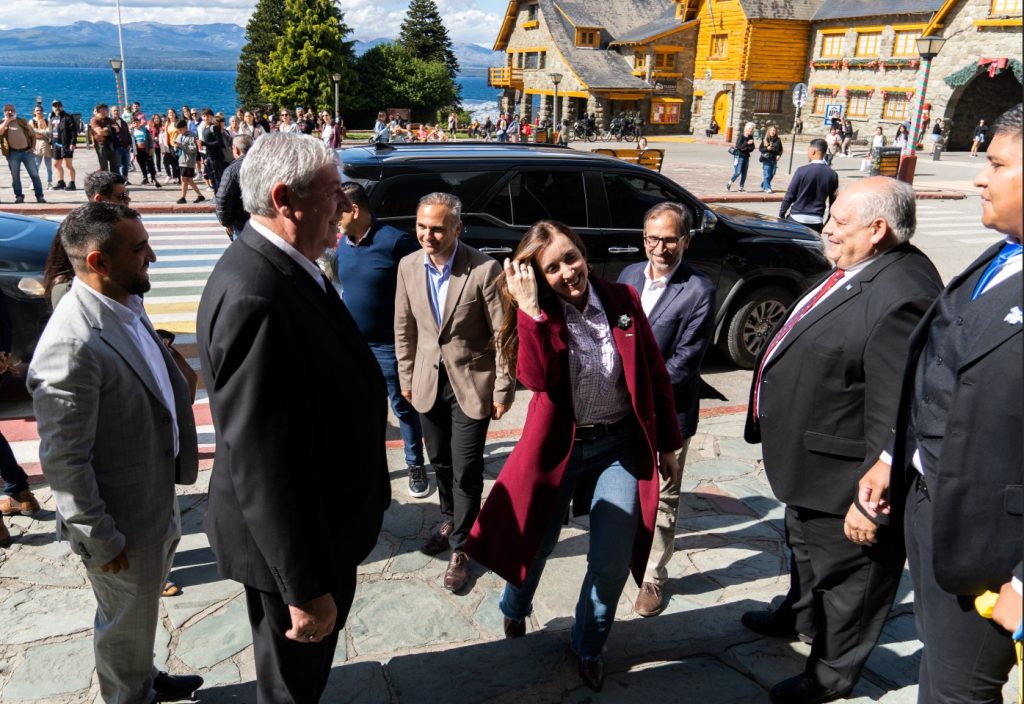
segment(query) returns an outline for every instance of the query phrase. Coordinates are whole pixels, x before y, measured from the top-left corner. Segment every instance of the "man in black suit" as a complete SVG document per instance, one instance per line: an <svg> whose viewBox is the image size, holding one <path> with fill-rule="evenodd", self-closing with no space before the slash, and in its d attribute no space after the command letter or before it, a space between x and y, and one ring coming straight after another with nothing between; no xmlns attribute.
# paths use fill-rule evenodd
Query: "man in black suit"
<svg viewBox="0 0 1024 704"><path fill-rule="evenodd" d="M776 496L786 505L785 526L792 556L790 594L777 611L744 613L743 624L765 635L793 635L796 628L813 639L805 672L776 684L770 692L772 701L793 704L831 701L850 693L882 629L897 590L905 557L899 535L879 534L877 543L867 548L851 544L844 536L844 519L855 497L857 481L887 445L896 408L901 367L898 350L905 349L910 334L941 288L940 277L928 258L908 242L916 226L914 192L907 184L879 176L848 187L838 196L824 230L826 255L836 266L832 273L796 302L771 336L756 364L745 431L747 442L761 442L766 474Z"/></svg>
<svg viewBox="0 0 1024 704"><path fill-rule="evenodd" d="M385 456L386 388L381 371L344 304L313 263L336 238L340 216L351 207L341 187L336 155L319 140L299 134L281 133L262 136L248 153L241 172L243 202L252 219L220 259L208 281L198 310L198 341L217 439L205 526L222 576L244 583L253 634L259 702L317 702L326 684L338 636L353 600L357 567L374 545L391 495Z"/></svg>
<svg viewBox="0 0 1024 704"><path fill-rule="evenodd" d="M846 530L852 541L867 545L875 539L874 526L864 517L887 517L894 532L903 524L909 565L915 588L915 617L918 636L924 644L919 675L919 703L1001 703L1001 691L1015 659L1011 633L1021 631L1024 491L1022 381L1022 233L1022 109L1020 103L997 120L987 155L988 164L974 182L981 189L982 223L1006 236L950 282L911 337L891 449L861 480L857 501L864 510L848 514ZM990 622L975 612L975 597L986 592L998 594Z"/></svg>
<svg viewBox="0 0 1024 704"><path fill-rule="evenodd" d="M781 203L779 217L800 223L820 233L826 220L826 206L830 206L835 201L838 188L838 175L826 161L825 157L828 147L825 140L818 138L810 141L807 152L809 163L797 169L789 185Z"/></svg>
<svg viewBox="0 0 1024 704"><path fill-rule="evenodd" d="M696 431L699 412L700 366L713 332L715 288L710 280L683 261L683 255L690 243L691 214L687 208L671 202L663 202L651 208L644 216L644 243L648 261L629 265L621 273L617 282L631 285L640 295L642 305L652 327L671 379L679 425L684 441L678 456L679 468L684 466L689 442ZM679 501L680 473L673 479L662 479L660 490L656 529L644 579L633 609L643 617L654 616L664 608L663 586L667 578L667 565L673 554Z"/></svg>

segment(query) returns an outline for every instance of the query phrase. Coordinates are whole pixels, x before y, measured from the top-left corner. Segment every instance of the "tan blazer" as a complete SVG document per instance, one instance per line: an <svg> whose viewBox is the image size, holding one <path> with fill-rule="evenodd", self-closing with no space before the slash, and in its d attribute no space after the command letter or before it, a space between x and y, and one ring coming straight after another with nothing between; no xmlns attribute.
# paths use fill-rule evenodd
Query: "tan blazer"
<svg viewBox="0 0 1024 704"><path fill-rule="evenodd" d="M452 266L440 329L432 312L422 249L407 255L399 263L396 295L395 346L401 390L412 390L412 405L423 414L433 408L438 392L438 368L442 355L455 396L463 412L471 418L481 419L491 415L493 401L510 407L514 393L514 384L496 350L494 341L503 319L500 296L493 280L502 272L497 262L460 241Z"/></svg>

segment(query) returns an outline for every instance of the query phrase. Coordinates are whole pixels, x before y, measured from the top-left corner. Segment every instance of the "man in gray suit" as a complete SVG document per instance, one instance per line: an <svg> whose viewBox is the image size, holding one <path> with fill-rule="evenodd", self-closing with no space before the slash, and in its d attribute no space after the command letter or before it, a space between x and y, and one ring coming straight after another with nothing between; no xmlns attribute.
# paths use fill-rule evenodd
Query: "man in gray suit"
<svg viewBox="0 0 1024 704"><path fill-rule="evenodd" d="M55 310L37 346L28 376L40 438L40 461L56 502L58 538L66 538L84 563L97 601L93 651L103 701L131 704L186 698L203 683L199 676L171 676L154 669L153 651L160 595L182 532L174 484L194 484L198 472L197 439L187 384L147 318L140 296L150 289L148 266L156 259L136 210L108 203L90 203L73 211L61 225L61 239L75 269L75 284Z"/></svg>

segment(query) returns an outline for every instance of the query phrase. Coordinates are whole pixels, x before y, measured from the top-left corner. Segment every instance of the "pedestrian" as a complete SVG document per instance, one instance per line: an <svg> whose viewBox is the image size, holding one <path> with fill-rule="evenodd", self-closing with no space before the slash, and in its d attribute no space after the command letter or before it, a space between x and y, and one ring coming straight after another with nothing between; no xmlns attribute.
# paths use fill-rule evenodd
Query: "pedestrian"
<svg viewBox="0 0 1024 704"><path fill-rule="evenodd" d="M343 144L342 128L340 123L333 120L330 112L325 110L321 112L320 116L321 120L320 129L318 135L327 146L333 149L340 148Z"/></svg>
<svg viewBox="0 0 1024 704"><path fill-rule="evenodd" d="M421 424L428 454L435 470L442 520L422 549L431 556L452 549L443 584L445 589L458 593L468 582L469 566L464 544L479 511L483 487L484 451L489 421L501 419L513 402L515 385L493 342L502 322L502 308L494 282L501 270L495 260L460 241L462 204L456 196L435 192L421 198L416 213L416 235L423 251L410 253L400 261L395 299L395 345L401 394L421 415Z"/></svg>
<svg viewBox="0 0 1024 704"><path fill-rule="evenodd" d="M854 129L852 123L848 118L844 118L842 122L842 136L841 155L845 157L850 157L849 150L854 137Z"/></svg>
<svg viewBox="0 0 1024 704"><path fill-rule="evenodd" d="M179 205L186 203L186 197L189 187L193 189L197 196L194 202L198 203L206 200L199 188L195 183L196 167L198 156L197 139L195 133L188 129L188 122L181 118L176 125L177 131L174 145L179 165L179 172L181 179L181 197L176 201Z"/></svg>
<svg viewBox="0 0 1024 704"><path fill-rule="evenodd" d="M720 130L720 126L714 117L712 117L708 127L705 131L706 137L708 139L710 139L717 135Z"/></svg>
<svg viewBox="0 0 1024 704"><path fill-rule="evenodd" d="M243 116L243 121L239 128L239 134L249 136L254 140L267 132L256 120L253 111L246 111Z"/></svg>
<svg viewBox="0 0 1024 704"><path fill-rule="evenodd" d="M901 123L897 128L893 141L893 147L905 148L908 141L908 133L905 124Z"/></svg>
<svg viewBox="0 0 1024 704"><path fill-rule="evenodd" d="M244 206L239 175L244 158L253 144L253 140L249 135L241 134L232 139L233 161L225 170L220 181L220 187L215 197L216 215L221 225L225 227L228 237L233 241L241 234L250 217Z"/></svg>
<svg viewBox="0 0 1024 704"><path fill-rule="evenodd" d="M759 146L760 156L759 158L762 166L763 178L761 186L762 191L766 193L772 193L772 181L777 170L778 164L783 152L783 145L776 125L770 125L767 130Z"/></svg>
<svg viewBox="0 0 1024 704"><path fill-rule="evenodd" d="M568 118L564 118L562 121L561 127L558 133L558 142L559 146L568 147L571 135L571 127Z"/></svg>
<svg viewBox="0 0 1024 704"><path fill-rule="evenodd" d="M41 181L38 174L37 163L34 155L35 133L27 121L17 116L16 108L11 104L4 104L4 118L0 125L0 152L7 161L11 175L16 205L24 202L21 178L21 168L24 167L30 178L37 203L45 203Z"/></svg>
<svg viewBox="0 0 1024 704"><path fill-rule="evenodd" d="M524 636L537 586L572 503L576 515L589 512L590 537L587 564L569 640L583 684L599 692L604 680L603 648L614 622L616 607L631 570L638 583L645 571L655 523L660 478L674 481L678 474L676 454L682 445L668 375L637 293L628 286L610 283L590 274L583 241L574 231L559 222L542 220L527 230L499 281L506 318L496 343L504 358L516 367L518 380L534 393L522 437L508 457L466 544L472 555L507 581L499 603L506 639Z"/></svg>
<svg viewBox="0 0 1024 704"><path fill-rule="evenodd" d="M838 188L838 175L825 161L827 146L825 140L818 138L810 140L807 151L808 163L798 168L790 182L780 206L779 217L800 223L813 230L821 233L825 220L826 207L834 202Z"/></svg>
<svg viewBox="0 0 1024 704"><path fill-rule="evenodd" d="M510 121L506 113L501 113L495 125L497 142L502 143L507 142L509 139L508 129Z"/></svg>
<svg viewBox="0 0 1024 704"><path fill-rule="evenodd" d="M941 118L936 118L931 131L931 153L934 154L943 136L943 124Z"/></svg>
<svg viewBox="0 0 1024 704"><path fill-rule="evenodd" d="M389 131L385 113L381 110L378 114L374 124L372 141L378 143L387 143L389 140Z"/></svg>
<svg viewBox="0 0 1024 704"><path fill-rule="evenodd" d="M98 162L99 171L118 171L118 159L113 131L109 114L109 108L105 103L100 103L95 106L93 116L90 120L89 130L92 135L94 147Z"/></svg>
<svg viewBox="0 0 1024 704"><path fill-rule="evenodd" d="M153 159L155 140L145 120L144 114L134 119L135 123L132 129L132 136L134 149L142 177L142 185L148 185L151 181L155 188L162 187L157 178L157 174Z"/></svg>
<svg viewBox="0 0 1024 704"><path fill-rule="evenodd" d="M155 113L150 119L147 125L153 138L153 146L151 154L155 168L156 173L159 174L163 172L163 158L165 147L163 143L164 138L163 117Z"/></svg>
<svg viewBox="0 0 1024 704"><path fill-rule="evenodd" d="M828 134L825 138L826 147L825 158L826 164L831 165L835 156L840 152L842 139L837 127L831 127Z"/></svg>
<svg viewBox="0 0 1024 704"><path fill-rule="evenodd" d="M130 205L131 196L127 188L126 181L118 172L108 171L97 171L91 173L86 177L84 186L87 202L107 202L115 204Z"/></svg>
<svg viewBox="0 0 1024 704"><path fill-rule="evenodd" d="M912 332L941 289L941 280L930 259L909 243L916 225L914 191L909 185L884 176L856 182L839 193L824 229L825 253L836 267L813 286L776 324L755 365L744 436L749 443L761 443L766 475L776 497L785 505L786 542L791 556L789 593L774 610L745 612L742 624L762 635L789 638L802 634L812 642L804 673L780 681L769 691L772 702L795 704L830 701L850 694L885 624L899 585L905 557L901 535L881 531L872 550L864 550L845 539L844 520L854 508L857 479L888 445L899 394L901 367L894 363L894 351L905 349Z"/></svg>
<svg viewBox="0 0 1024 704"><path fill-rule="evenodd" d="M883 128L879 126L875 128L875 133L872 140L872 150L879 149L885 146L886 141Z"/></svg>
<svg viewBox="0 0 1024 704"><path fill-rule="evenodd" d="M233 115L229 119L228 127L226 131L228 139L231 139L240 134L241 121L238 117Z"/></svg>
<svg viewBox="0 0 1024 704"><path fill-rule="evenodd" d="M726 190L730 191L733 183L739 178L739 191L744 192L750 157L755 148L755 142L753 135L755 124L747 121L743 130L729 151L733 158L734 173L726 185Z"/></svg>
<svg viewBox="0 0 1024 704"><path fill-rule="evenodd" d="M178 134L178 124L179 122L176 111L172 108L168 108L166 116L166 121L161 146L164 150L164 156L165 170L168 177L173 179L174 183L180 185L181 179L179 162L176 145Z"/></svg>
<svg viewBox="0 0 1024 704"><path fill-rule="evenodd" d="M131 131L131 127L121 116L119 106L113 106L110 110L110 125L112 136L112 141L117 160L117 165L113 170L119 171L129 184L129 172L132 168L132 149L133 143Z"/></svg>
<svg viewBox="0 0 1024 704"><path fill-rule="evenodd" d="M299 126L293 122L290 111L286 108L282 108L279 113L280 122L277 131L280 133L301 133Z"/></svg>
<svg viewBox="0 0 1024 704"><path fill-rule="evenodd" d="M980 119L979 122L974 131L971 148L971 156L976 158L978 150L987 142L988 136L989 128L984 119Z"/></svg>
<svg viewBox="0 0 1024 704"><path fill-rule="evenodd" d="M182 531L174 484L194 484L198 474L197 437L186 380L157 336L142 306L141 295L150 289L148 267L156 259L138 212L121 205L89 203L72 211L61 225L61 239L74 267L76 282L54 312L42 334L29 369L28 381L40 438L40 463L56 502L58 534L83 561L97 604L93 641L100 692L103 701L144 702L189 698L204 682L200 676L156 673L153 656L161 593Z"/></svg>
<svg viewBox="0 0 1024 704"><path fill-rule="evenodd" d="M948 284L910 338L901 378L895 383L901 394L886 451L859 482L858 511L847 514L846 535L857 544L874 550L873 521L903 531L914 592L915 630L922 643L917 701L983 704L1003 701L1002 691L1016 659L1014 642L1021 632L1024 535L1021 530L1022 428L1022 285L1022 108L1020 102L995 121L985 168L974 178L981 195L983 225L1004 236ZM997 596L989 621L976 611L976 598L989 592Z"/></svg>
<svg viewBox="0 0 1024 704"><path fill-rule="evenodd" d="M698 427L701 363L713 335L715 287L709 279L685 262L685 252L690 245L692 216L688 208L672 202L662 202L645 213L643 238L647 261L627 266L619 276L618 283L630 285L638 292L644 313L650 324L669 376L682 444L676 459L680 471L684 467L689 444ZM657 517L650 554L634 609L639 616L648 617L659 614L666 604L664 589L668 575L667 566L674 553L680 493L679 471L674 480L664 479L660 482Z"/></svg>
<svg viewBox="0 0 1024 704"><path fill-rule="evenodd" d="M211 108L203 108L202 117L203 121L197 136L205 151L206 159L204 170L204 177L214 193L216 193L223 172L227 165L227 161L224 149L222 125L216 122L216 117Z"/></svg>
<svg viewBox="0 0 1024 704"><path fill-rule="evenodd" d="M36 106L33 111L33 116L30 125L35 137L33 152L36 162L37 173L40 173L40 165L45 165L47 174L47 189L52 191L53 187L52 149L49 123L41 106Z"/></svg>
<svg viewBox="0 0 1024 704"><path fill-rule="evenodd" d="M74 117L66 113L60 100L55 100L52 104L52 111L50 119L50 139L57 179L54 189L72 191L76 190L76 174L73 162L74 153L76 146L78 131ZM67 182L64 173L65 167L67 171Z"/></svg>
<svg viewBox="0 0 1024 704"><path fill-rule="evenodd" d="M457 138L457 133L459 124L458 121L458 116L454 110L449 113L447 120L447 133L450 139L454 142Z"/></svg>
<svg viewBox="0 0 1024 704"><path fill-rule="evenodd" d="M399 263L402 258L420 250L417 240L409 234L376 219L371 211L367 194L361 185L355 182L345 182L342 187L352 202L352 211L343 214L340 222L342 234L336 253L337 278L342 288L342 297L362 335L373 353L384 376L391 408L398 422L408 474L408 494L415 498L425 497L429 492L429 481L424 463L423 436L419 415L409 401L402 396L395 347L395 295Z"/></svg>
<svg viewBox="0 0 1024 704"><path fill-rule="evenodd" d="M239 238L220 257L206 285L198 310L197 339L217 441L205 526L221 575L244 586L254 647L258 702L318 702L331 671L335 649L356 592L356 568L374 547L391 494L385 453L386 389L381 372L344 305L313 263L336 238L338 218L350 207L342 188L337 155L319 140L287 133L262 136L244 157L240 175L244 206L252 217ZM281 500L300 485L307 491L300 517L282 508Z"/></svg>

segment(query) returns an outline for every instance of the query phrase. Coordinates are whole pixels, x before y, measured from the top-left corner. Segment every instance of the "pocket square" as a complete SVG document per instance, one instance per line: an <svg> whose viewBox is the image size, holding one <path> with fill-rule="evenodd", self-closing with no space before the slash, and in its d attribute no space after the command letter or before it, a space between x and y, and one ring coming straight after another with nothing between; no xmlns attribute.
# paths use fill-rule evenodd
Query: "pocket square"
<svg viewBox="0 0 1024 704"><path fill-rule="evenodd" d="M1004 318L1004 322L1013 325L1020 325L1024 320L1024 315L1020 306L1014 306Z"/></svg>

